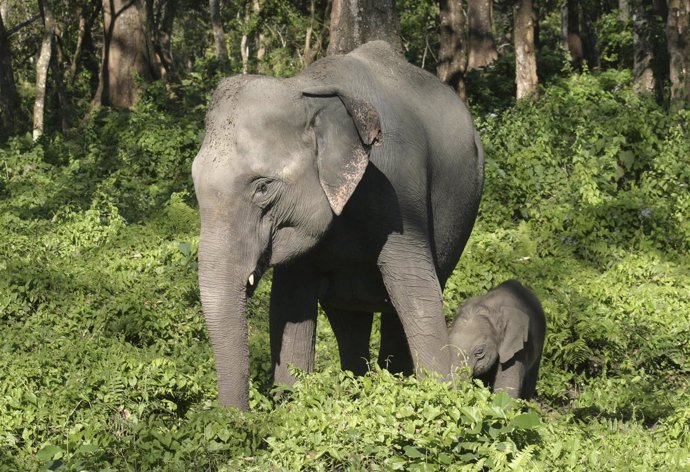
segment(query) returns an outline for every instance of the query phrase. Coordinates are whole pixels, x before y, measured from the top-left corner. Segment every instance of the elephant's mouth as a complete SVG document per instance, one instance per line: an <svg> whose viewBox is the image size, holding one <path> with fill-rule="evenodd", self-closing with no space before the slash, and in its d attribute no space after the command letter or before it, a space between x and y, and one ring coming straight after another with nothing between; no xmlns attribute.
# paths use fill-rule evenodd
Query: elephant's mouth
<svg viewBox="0 0 690 472"><path fill-rule="evenodd" d="M246 294L249 299L254 293L256 289L261 278L267 269L269 265L270 257L271 252L269 247L262 255L259 259L255 268L250 274L247 280L246 285Z"/></svg>

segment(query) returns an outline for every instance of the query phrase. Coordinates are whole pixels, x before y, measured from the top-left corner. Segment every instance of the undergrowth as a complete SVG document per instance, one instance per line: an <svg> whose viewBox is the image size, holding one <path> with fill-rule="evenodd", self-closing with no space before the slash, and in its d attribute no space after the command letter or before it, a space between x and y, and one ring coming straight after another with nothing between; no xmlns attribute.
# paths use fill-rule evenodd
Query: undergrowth
<svg viewBox="0 0 690 472"><path fill-rule="evenodd" d="M4 231L0 251L0 470L124 471L251 470L640 470L690 470L690 316L690 162L690 114L671 114L633 94L626 73L611 72L554 79L537 103L520 102L500 113L481 116L477 121L487 151L486 188L477 224L461 262L446 286L445 305L449 319L465 298L479 294L513 276L533 287L547 312L548 330L536 402L524 405L460 380L454 387L431 379L398 378L378 369L359 379L338 371L335 341L323 317L318 325L317 374L299 374L299 382L290 390L271 389L267 318L270 277L263 281L250 303L251 413L217 407L213 360L201 312L197 283L198 215L189 173L203 128L204 106L191 98L208 92L201 84L182 98L167 98L162 88L151 87L137 109L129 113L96 113L77 135L46 135L35 145L26 137L14 137L0 149L0 219Z"/></svg>

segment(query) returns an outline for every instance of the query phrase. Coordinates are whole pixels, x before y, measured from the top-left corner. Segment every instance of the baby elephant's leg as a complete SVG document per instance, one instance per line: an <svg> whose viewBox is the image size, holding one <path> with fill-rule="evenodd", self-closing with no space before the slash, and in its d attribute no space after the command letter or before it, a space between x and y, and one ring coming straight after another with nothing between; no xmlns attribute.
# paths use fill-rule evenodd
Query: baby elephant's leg
<svg viewBox="0 0 690 472"><path fill-rule="evenodd" d="M525 377L526 370L524 362L521 359L515 358L504 364L499 364L494 384L494 392L503 391L513 398L521 398L523 381Z"/></svg>
<svg viewBox="0 0 690 472"><path fill-rule="evenodd" d="M523 382L522 389L522 393L520 397L526 400L530 400L534 395L536 389L536 385L538 377L539 367L539 358L529 369L528 369Z"/></svg>

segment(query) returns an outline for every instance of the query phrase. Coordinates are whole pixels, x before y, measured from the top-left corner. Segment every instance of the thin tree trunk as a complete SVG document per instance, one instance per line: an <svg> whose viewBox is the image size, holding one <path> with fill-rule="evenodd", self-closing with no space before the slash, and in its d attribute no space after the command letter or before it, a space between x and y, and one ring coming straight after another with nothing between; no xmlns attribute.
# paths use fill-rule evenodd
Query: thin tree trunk
<svg viewBox="0 0 690 472"><path fill-rule="evenodd" d="M438 77L445 83L451 86L462 100L466 102L465 75L468 61L467 46L467 18L459 0L440 0L440 46L437 73Z"/></svg>
<svg viewBox="0 0 690 472"><path fill-rule="evenodd" d="M654 55L654 50L652 42L652 34L650 22L652 20L650 16L653 5L650 0L633 0L632 6L633 8L633 80L635 90L639 93L644 94L653 94L656 87L656 81L653 69Z"/></svg>
<svg viewBox="0 0 690 472"><path fill-rule="evenodd" d="M0 124L2 127L2 132L9 134L13 133L16 129L18 115L20 108L20 102L14 78L13 71L11 51L9 42L4 24L4 20L7 16L7 12L0 14Z"/></svg>
<svg viewBox="0 0 690 472"><path fill-rule="evenodd" d="M0 0L0 18L4 21L2 22L6 21L8 15L9 9L9 4L8 0Z"/></svg>
<svg viewBox="0 0 690 472"><path fill-rule="evenodd" d="M535 44L534 39L534 34L536 18L532 0L520 0L514 14L514 33L516 64L516 71L517 99L528 97L537 98L537 87L538 83Z"/></svg>
<svg viewBox="0 0 690 472"><path fill-rule="evenodd" d="M493 5L492 0L468 0L467 7L467 14L469 33L469 39L468 70L478 69L489 65L495 61L498 57L493 32Z"/></svg>
<svg viewBox="0 0 690 472"><path fill-rule="evenodd" d="M77 11L77 15L79 19L77 41L74 54L70 65L69 76L70 84L75 79L78 69L81 56L83 51L84 43L87 31L91 28L87 27L88 19L90 16L87 10L87 6L84 2L78 4Z"/></svg>
<svg viewBox="0 0 690 472"><path fill-rule="evenodd" d="M618 0L618 19L627 24L630 19L630 10L631 12L630 4L631 0Z"/></svg>
<svg viewBox="0 0 690 472"><path fill-rule="evenodd" d="M561 9L563 47L569 54L571 59L571 63L574 69L579 72L582 72L583 50L583 45L580 30L580 24L578 6L577 0L567 0L563 5Z"/></svg>
<svg viewBox="0 0 690 472"><path fill-rule="evenodd" d="M402 51L402 43L400 37L400 22L394 4L394 0L333 0L330 21L330 40L327 52L328 55L346 54L366 42L376 40L384 40L390 43L395 49Z"/></svg>
<svg viewBox="0 0 690 472"><path fill-rule="evenodd" d="M170 74L174 69L172 46L172 35L177 5L176 0L167 0L161 20L161 24L158 35L158 44L160 48L161 61L164 66L167 73Z"/></svg>
<svg viewBox="0 0 690 472"><path fill-rule="evenodd" d="M50 64L56 89L56 93L58 97L59 111L61 119L61 130L65 133L70 129L68 115L69 101L67 89L64 83L62 70L60 62L62 62L57 57L53 56Z"/></svg>
<svg viewBox="0 0 690 472"><path fill-rule="evenodd" d="M116 108L129 109L136 100L139 91L135 81L135 75L139 75L145 82L159 78L159 69L151 52L153 50L150 27L146 7L142 0L103 0L103 11L104 33L102 62L98 88L93 101L94 105L112 106Z"/></svg>
<svg viewBox="0 0 690 472"><path fill-rule="evenodd" d="M173 61L171 40L177 4L175 0L163 0L158 3L158 8L156 13L153 17L153 27L155 34L154 49L158 64L160 68L159 75L168 82L172 79L174 66Z"/></svg>
<svg viewBox="0 0 690 472"><path fill-rule="evenodd" d="M310 0L310 21L306 31L305 38L305 42L303 58L303 67L306 68L313 62L314 58L314 54L311 45L312 39L312 35L314 30L315 14L315 0Z"/></svg>
<svg viewBox="0 0 690 472"><path fill-rule="evenodd" d="M39 7L43 13L43 37L40 51L36 66L36 93L33 112L33 142L37 141L44 132L44 116L45 100L48 69L50 64L52 49L52 45L55 27L50 0L39 0Z"/></svg>
<svg viewBox="0 0 690 472"><path fill-rule="evenodd" d="M671 109L677 109L690 107L690 0L670 0L668 4L667 29L667 40L670 63L671 97Z"/></svg>
<svg viewBox="0 0 690 472"><path fill-rule="evenodd" d="M259 31L257 39L256 58L259 62L263 60L266 51L265 46L265 36L263 32ZM252 4L253 14L258 17L261 13L262 6L258 0L253 0Z"/></svg>
<svg viewBox="0 0 690 472"><path fill-rule="evenodd" d="M213 31L215 47L215 53L221 64L221 68L225 71L228 71L229 67L229 60L222 23L220 11L220 0L209 0L212 27Z"/></svg>
<svg viewBox="0 0 690 472"><path fill-rule="evenodd" d="M248 72L249 52L248 37L245 30L245 32L242 36L240 44L240 53L242 61L242 74L247 74ZM245 4L245 9L244 24L246 25L250 22L250 17L249 6Z"/></svg>

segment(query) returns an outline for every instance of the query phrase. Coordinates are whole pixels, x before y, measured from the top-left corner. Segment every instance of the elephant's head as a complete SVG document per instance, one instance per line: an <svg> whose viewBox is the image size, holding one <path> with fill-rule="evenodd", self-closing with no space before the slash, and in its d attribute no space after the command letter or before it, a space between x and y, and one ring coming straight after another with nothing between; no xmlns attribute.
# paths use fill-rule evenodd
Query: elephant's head
<svg viewBox="0 0 690 472"><path fill-rule="evenodd" d="M248 408L248 347L245 311L246 300L269 265L285 263L307 252L317 244L353 193L367 166L369 149L379 137L380 127L377 112L366 103L335 88L301 88L293 81L253 76L239 76L224 80L215 92L206 120L206 134L201 148L194 161L192 172L201 215L201 232L199 254L199 277L202 303L215 355L221 404Z"/></svg>
<svg viewBox="0 0 690 472"><path fill-rule="evenodd" d="M499 362L503 364L512 360L518 352L524 348L528 337L529 317L522 311L511 306L502 306L497 309L492 309L480 303L470 303L463 307L453 323L450 334L450 343L457 356L456 361L456 366L466 366L470 368L474 377L479 377L487 373Z"/></svg>
<svg viewBox="0 0 690 472"><path fill-rule="evenodd" d="M473 376L479 376L489 371L495 364L498 358L499 335L490 318L489 310L481 305L473 305L469 307L463 307L460 313L456 318L452 326L449 339L455 358L454 366L469 368Z"/></svg>

